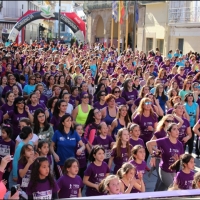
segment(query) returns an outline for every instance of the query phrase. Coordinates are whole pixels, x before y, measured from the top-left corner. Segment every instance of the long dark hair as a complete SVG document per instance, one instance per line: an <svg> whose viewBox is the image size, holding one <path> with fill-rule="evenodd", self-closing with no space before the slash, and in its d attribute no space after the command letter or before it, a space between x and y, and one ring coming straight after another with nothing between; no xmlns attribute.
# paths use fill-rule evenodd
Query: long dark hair
<svg viewBox="0 0 200 200"><path fill-rule="evenodd" d="M65 102L63 99L59 99L56 103L54 108L53 115L53 116L58 117L59 117L60 109L59 109L61 105L61 103Z"/></svg>
<svg viewBox="0 0 200 200"><path fill-rule="evenodd" d="M34 113L34 117L33 121L34 127L33 131L36 135L37 134L40 132L40 126L38 118L38 115L41 113L45 115L44 127L42 131L47 131L49 129L50 125L47 121L45 113L41 108L37 108L39 109L36 109Z"/></svg>
<svg viewBox="0 0 200 200"><path fill-rule="evenodd" d="M27 160L25 156L25 154L26 150L30 150L30 146L34 151L34 146L30 144L25 144L22 148L20 153L20 157L19 162L25 165L25 163L26 165L28 161Z"/></svg>
<svg viewBox="0 0 200 200"><path fill-rule="evenodd" d="M72 164L76 162L78 165L79 167L79 163L77 159L73 157L71 157L67 159L64 164L63 169L63 174L68 174L67 169L70 168L71 168Z"/></svg>
<svg viewBox="0 0 200 200"><path fill-rule="evenodd" d="M104 85L105 87L105 91L107 95L108 93L106 88L106 85L102 83L101 83L97 85L97 88L94 94L95 95L99 92L102 85Z"/></svg>
<svg viewBox="0 0 200 200"><path fill-rule="evenodd" d="M94 114L94 110L97 108L92 108L89 112L85 123L85 127L89 124L96 122L95 121Z"/></svg>
<svg viewBox="0 0 200 200"><path fill-rule="evenodd" d="M95 145L92 149L89 156L89 160L90 162L94 162L95 160L94 155L96 155L99 150L103 150L105 154L105 150L104 147L103 147L100 145Z"/></svg>
<svg viewBox="0 0 200 200"><path fill-rule="evenodd" d="M32 167L30 181L32 183L31 188L32 192L34 192L34 188L35 190L38 183L39 179L40 181L39 174L39 170L42 162L47 161L49 162L47 158L45 157L38 157L34 162ZM53 175L52 176L51 171L49 171L49 173L47 177L46 177L48 180L50 184L50 185L52 189L55 185L55 183Z"/></svg>
<svg viewBox="0 0 200 200"><path fill-rule="evenodd" d="M128 92L128 83L133 80L129 78L125 80L123 87L123 91L124 91Z"/></svg>
<svg viewBox="0 0 200 200"><path fill-rule="evenodd" d="M62 116L60 120L60 122L58 126L58 130L62 133L64 134L64 127L63 123L66 119L70 117L73 122L73 119L71 115L70 114L66 114ZM71 130L71 134L73 134L74 130L72 126L71 125L70 132Z"/></svg>

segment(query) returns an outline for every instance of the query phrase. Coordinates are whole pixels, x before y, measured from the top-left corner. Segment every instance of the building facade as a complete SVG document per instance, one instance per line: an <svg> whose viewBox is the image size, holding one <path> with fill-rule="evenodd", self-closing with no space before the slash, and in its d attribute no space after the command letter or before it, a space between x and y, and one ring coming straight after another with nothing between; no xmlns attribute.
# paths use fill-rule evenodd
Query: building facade
<svg viewBox="0 0 200 200"><path fill-rule="evenodd" d="M198 1L138 1L139 15L139 21L137 25L135 42L137 50L142 50L147 53L149 50L158 48L163 55L167 55L168 51L171 50L175 51L177 48L186 53L191 50L195 52L199 50L198 40L200 36L200 2ZM112 1L97 1L93 2L85 1L84 6L84 11L87 17L87 39L89 43L100 42L110 45L112 12ZM129 10L128 30L130 38L133 31L134 22L133 18L134 6L133 0L131 2ZM125 37L125 31L126 27L124 22L121 26L121 30L120 37L122 41L122 47L124 47ZM114 23L114 44L117 48L118 32L118 23Z"/></svg>

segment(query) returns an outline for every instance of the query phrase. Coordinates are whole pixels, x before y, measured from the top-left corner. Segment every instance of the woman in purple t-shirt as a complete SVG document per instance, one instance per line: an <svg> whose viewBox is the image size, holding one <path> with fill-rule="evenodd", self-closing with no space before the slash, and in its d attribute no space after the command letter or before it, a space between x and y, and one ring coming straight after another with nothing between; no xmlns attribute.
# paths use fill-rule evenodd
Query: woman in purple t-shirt
<svg viewBox="0 0 200 200"><path fill-rule="evenodd" d="M12 91L8 91L6 94L5 101L6 99L6 103L2 105L1 109L4 115L5 114L9 112L9 111L13 110L14 106L13 104L14 102L15 96L14 98L14 93Z"/></svg>
<svg viewBox="0 0 200 200"><path fill-rule="evenodd" d="M169 186L173 183L175 172L174 170L170 170L169 168L174 162L180 158L180 157L184 152L183 146L181 142L178 140L179 134L179 132L177 124L173 123L171 123L168 127L167 129L168 137L163 138L155 140L152 140L146 143L148 149L150 154L152 155L151 161L150 162L152 166L156 166L155 162L155 158L153 152L154 146L157 146L160 151L162 152L161 156L162 160L160 164L159 171L159 175L161 180L161 184L159 186L158 191L160 191L167 190Z"/></svg>
<svg viewBox="0 0 200 200"><path fill-rule="evenodd" d="M12 138L14 142L16 138L20 132L19 122L21 118L29 118L32 123L33 121L33 116L30 112L28 107L26 105L25 107L24 98L22 97L17 97L14 102L14 109L10 111L3 116L4 121L5 120L9 118L11 119L11 122L13 126L13 134Z"/></svg>
<svg viewBox="0 0 200 200"><path fill-rule="evenodd" d="M134 117L133 122L139 125L141 130L141 134L140 138L143 139L144 143L146 144L147 141L151 140L153 133L157 126L157 116L153 111L152 105L152 101L148 98L143 98L140 103L139 107L138 107L136 116ZM145 160L147 160L149 155L149 153L147 149L146 150L146 156Z"/></svg>
<svg viewBox="0 0 200 200"><path fill-rule="evenodd" d="M126 105L126 100L122 97L121 96L121 91L119 87L117 86L112 89L112 93L115 97L115 101L117 105L118 106L122 105Z"/></svg>
<svg viewBox="0 0 200 200"><path fill-rule="evenodd" d="M96 108L100 110L108 106L107 105L105 98L106 94L106 92L104 91L99 91L96 96L97 101L93 103L94 108Z"/></svg>

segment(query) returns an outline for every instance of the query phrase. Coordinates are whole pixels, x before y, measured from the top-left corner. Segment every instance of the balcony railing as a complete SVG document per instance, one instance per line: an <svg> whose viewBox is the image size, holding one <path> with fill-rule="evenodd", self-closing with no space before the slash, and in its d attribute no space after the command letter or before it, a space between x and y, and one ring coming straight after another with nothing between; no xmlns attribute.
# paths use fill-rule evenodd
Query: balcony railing
<svg viewBox="0 0 200 200"><path fill-rule="evenodd" d="M177 23L175 24L181 23L179 24L186 23L199 23L200 21L200 7L185 7L181 8L173 8L169 9L168 22L170 24L172 24Z"/></svg>

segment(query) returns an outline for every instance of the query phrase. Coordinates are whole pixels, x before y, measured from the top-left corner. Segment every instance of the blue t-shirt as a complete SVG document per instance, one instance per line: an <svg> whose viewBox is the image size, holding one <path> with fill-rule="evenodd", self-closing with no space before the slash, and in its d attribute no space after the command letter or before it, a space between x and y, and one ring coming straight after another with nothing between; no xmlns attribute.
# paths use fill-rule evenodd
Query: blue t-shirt
<svg viewBox="0 0 200 200"><path fill-rule="evenodd" d="M66 159L70 158L71 157L75 157L75 153L76 147L78 143L81 139L77 132L75 131L70 131L67 135L66 133L62 133L58 130L56 130L52 138L52 140L56 145L57 149L56 152L60 159L60 161L56 164L63 166Z"/></svg>
<svg viewBox="0 0 200 200"><path fill-rule="evenodd" d="M165 96L165 100L163 100L161 96L158 96L157 98L159 101L160 106L162 109L165 115L166 112L164 111L166 110L165 107L167 100L168 102L168 98L169 97Z"/></svg>
<svg viewBox="0 0 200 200"><path fill-rule="evenodd" d="M189 103L184 103L185 108L187 112L190 117L190 126L193 127L195 125L196 121L196 117L198 104L194 102L193 103L190 107L190 105L187 104Z"/></svg>
<svg viewBox="0 0 200 200"><path fill-rule="evenodd" d="M25 92L29 95L30 94L35 90L36 85L25 85L24 89L22 90Z"/></svg>
<svg viewBox="0 0 200 200"><path fill-rule="evenodd" d="M90 69L93 77L97 76L96 75L97 68L96 64L92 64L91 66L90 64Z"/></svg>

